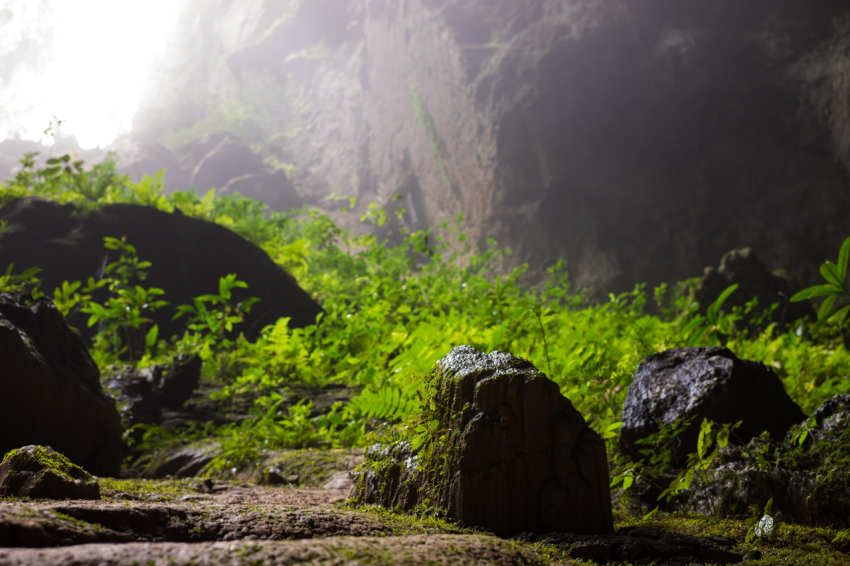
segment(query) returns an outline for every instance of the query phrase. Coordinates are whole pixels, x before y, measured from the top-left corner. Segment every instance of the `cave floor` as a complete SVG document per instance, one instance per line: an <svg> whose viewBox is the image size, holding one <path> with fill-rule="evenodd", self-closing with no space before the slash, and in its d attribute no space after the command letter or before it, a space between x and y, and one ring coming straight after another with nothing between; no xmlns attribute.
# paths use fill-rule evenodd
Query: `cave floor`
<svg viewBox="0 0 850 566"><path fill-rule="evenodd" d="M86 565L109 566L271 566L297 564L353 566L380 565L464 565L625 564L684 564L735 563L756 545L763 556L753 564L789 564L834 565L850 563L850 543L832 543L833 531L780 524L772 539L745 544L749 520L657 515L647 520L621 511L615 512L618 535L587 536L567 535L527 535L510 541L473 529L467 529L436 519L411 517L372 507L347 507L347 491L266 487L238 481L185 480L101 480L101 501L0 500L0 566L81 566Z"/></svg>

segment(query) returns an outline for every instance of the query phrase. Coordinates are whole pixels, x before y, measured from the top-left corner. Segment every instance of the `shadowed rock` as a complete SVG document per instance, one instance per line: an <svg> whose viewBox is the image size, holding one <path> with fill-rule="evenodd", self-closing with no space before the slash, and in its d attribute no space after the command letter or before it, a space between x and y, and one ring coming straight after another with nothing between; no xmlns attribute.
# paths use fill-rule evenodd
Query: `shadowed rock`
<svg viewBox="0 0 850 566"><path fill-rule="evenodd" d="M744 422L735 432L735 437L745 442L765 431L769 432L773 438L782 438L790 427L805 418L799 406L790 399L777 375L763 363L738 359L727 347L706 348L674 348L648 357L639 366L634 380L630 387L623 407L620 445L624 453L636 459L641 457L636 442L657 431L660 424L671 424L679 418L693 418L692 426L679 436L679 445L676 453L680 463L684 462L688 454L696 452L699 425L704 418L719 424Z"/></svg>
<svg viewBox="0 0 850 566"><path fill-rule="evenodd" d="M416 451L406 441L387 446L374 446L367 450L366 461L355 471L356 501L409 509L421 503L434 506L463 524L483 526L505 536L527 531L594 533L613 533L606 450L603 439L587 425L581 414L561 395L558 386L526 360L498 351L485 355L466 345L454 349L435 365L427 379L432 391L424 406L423 423L440 421L430 438Z"/></svg>
<svg viewBox="0 0 850 566"><path fill-rule="evenodd" d="M193 304L193 298L206 294L219 294L219 278L235 273L249 288L233 290L234 303L256 296L261 299L233 332L242 332L251 340L256 339L263 327L289 316L291 328L312 325L322 308L260 248L223 226L184 215L177 210L170 214L150 207L125 204L109 205L85 215L76 215L76 207L32 198L17 199L0 210L0 219L9 222L9 230L0 240L0 267L14 262L19 269L35 266L42 269L43 289L50 290L60 287L63 281L85 281L90 277L99 278L105 265L118 259L117 253L104 248L104 237L125 237L137 250L139 259L152 262L143 286L163 289L169 305L150 315L163 338L183 333L186 320L172 320L177 305ZM76 314L68 319L89 339L98 329L87 327L85 314ZM104 302L106 292L94 294L94 301Z"/></svg>
<svg viewBox="0 0 850 566"><path fill-rule="evenodd" d="M122 456L121 420L113 399L102 389L99 371L79 333L69 326L52 301L43 298L34 301L29 295L1 294L0 299L0 414L0 454L30 444L49 445L92 473L103 476L114 476L119 473Z"/></svg>
<svg viewBox="0 0 850 566"><path fill-rule="evenodd" d="M56 453L51 447L27 446L8 453L0 465L0 497L27 497L35 499L100 499L99 485L96 479L62 455Z"/></svg>

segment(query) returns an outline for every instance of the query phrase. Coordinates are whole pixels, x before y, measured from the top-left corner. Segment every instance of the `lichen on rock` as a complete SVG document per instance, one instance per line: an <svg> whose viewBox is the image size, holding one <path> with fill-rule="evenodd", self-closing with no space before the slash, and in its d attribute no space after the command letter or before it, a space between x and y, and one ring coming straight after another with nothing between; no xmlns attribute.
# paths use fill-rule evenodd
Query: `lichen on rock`
<svg viewBox="0 0 850 566"><path fill-rule="evenodd" d="M454 348L426 375L422 411L409 424L416 437L367 448L365 462L355 470L355 501L409 510L425 506L467 525L483 526L508 537L526 531L593 533L613 532L606 449L601 436L588 427L583 417L559 391L559 387L528 361L496 350L487 356L467 345Z"/></svg>
<svg viewBox="0 0 850 566"><path fill-rule="evenodd" d="M28 497L34 499L100 499L100 490L97 479L75 464L63 455L56 452L51 447L35 446L27 446L8 452L0 465L0 497Z"/></svg>

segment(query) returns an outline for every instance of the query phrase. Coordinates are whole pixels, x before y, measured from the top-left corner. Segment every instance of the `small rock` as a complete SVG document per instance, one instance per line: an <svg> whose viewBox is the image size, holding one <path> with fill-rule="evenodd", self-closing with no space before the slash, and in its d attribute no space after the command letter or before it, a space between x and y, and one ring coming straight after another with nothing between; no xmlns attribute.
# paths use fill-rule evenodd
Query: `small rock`
<svg viewBox="0 0 850 566"><path fill-rule="evenodd" d="M7 453L0 465L0 497L27 497L35 499L82 499L95 500L100 499L100 488L96 479L81 468L49 447L35 446L27 446Z"/></svg>
<svg viewBox="0 0 850 566"><path fill-rule="evenodd" d="M648 357L639 365L635 378L628 391L623 409L620 445L623 452L635 459L642 458L636 442L657 431L660 424L671 424L679 418L693 418L691 427L679 436L679 444L676 455L680 463L684 463L688 454L696 452L700 424L704 418L719 424L744 422L732 438L746 442L767 430L775 440L782 438L790 427L805 418L801 409L787 394L779 377L763 363L739 359L727 347L675 348Z"/></svg>

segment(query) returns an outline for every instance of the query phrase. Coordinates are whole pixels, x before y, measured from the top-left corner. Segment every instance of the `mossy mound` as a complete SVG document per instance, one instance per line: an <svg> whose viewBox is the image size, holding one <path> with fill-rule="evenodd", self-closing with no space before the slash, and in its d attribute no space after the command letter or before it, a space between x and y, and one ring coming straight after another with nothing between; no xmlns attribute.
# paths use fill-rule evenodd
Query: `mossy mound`
<svg viewBox="0 0 850 566"><path fill-rule="evenodd" d="M8 452L0 465L0 497L10 497L38 499L100 499L100 490L97 479L75 464L63 455L56 452L51 447L35 446L27 446Z"/></svg>

